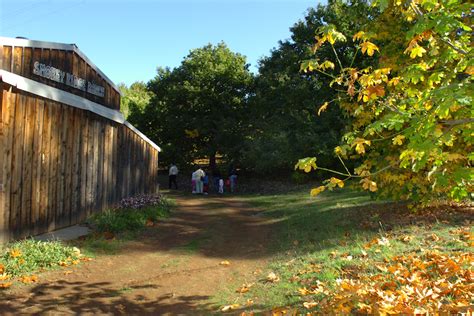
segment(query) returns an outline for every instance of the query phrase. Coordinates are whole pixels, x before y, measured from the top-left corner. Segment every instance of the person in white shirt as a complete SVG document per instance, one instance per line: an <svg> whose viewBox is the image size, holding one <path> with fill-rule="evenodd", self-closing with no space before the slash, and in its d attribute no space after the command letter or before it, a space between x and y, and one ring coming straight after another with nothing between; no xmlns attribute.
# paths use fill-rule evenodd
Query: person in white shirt
<svg viewBox="0 0 474 316"><path fill-rule="evenodd" d="M172 184L174 184L175 188L178 189L177 180L177 176L179 172L178 168L177 167L174 163L172 163L169 169L169 189L173 188L172 187Z"/></svg>
<svg viewBox="0 0 474 316"><path fill-rule="evenodd" d="M198 194L203 194L203 183L202 179L205 175L205 172L200 168L193 172L192 175L192 180L194 181L195 185L195 190L192 192Z"/></svg>

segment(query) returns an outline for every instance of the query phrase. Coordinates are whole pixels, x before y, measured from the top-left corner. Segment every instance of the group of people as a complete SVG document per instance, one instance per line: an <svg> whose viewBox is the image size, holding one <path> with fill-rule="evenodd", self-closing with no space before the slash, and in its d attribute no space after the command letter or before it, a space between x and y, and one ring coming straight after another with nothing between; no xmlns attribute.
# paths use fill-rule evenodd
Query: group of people
<svg viewBox="0 0 474 316"><path fill-rule="evenodd" d="M215 168L212 173L212 186L215 192L222 194L227 191L228 192L235 192L236 188L237 180L237 173L235 168L231 165L228 172L228 178L224 179L221 174L219 169ZM210 180L208 173L204 170L199 167L198 169L193 172L191 176L192 190L192 194L202 194L207 195L210 191ZM169 169L169 189L171 189L174 184L175 189L178 189L177 178L178 172L179 172L177 167L173 162Z"/></svg>

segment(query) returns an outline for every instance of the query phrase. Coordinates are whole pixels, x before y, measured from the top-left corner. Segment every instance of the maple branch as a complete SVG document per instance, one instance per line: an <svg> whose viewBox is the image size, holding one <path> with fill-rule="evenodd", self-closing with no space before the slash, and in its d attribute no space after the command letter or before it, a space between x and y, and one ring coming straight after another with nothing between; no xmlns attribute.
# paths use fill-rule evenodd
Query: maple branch
<svg viewBox="0 0 474 316"><path fill-rule="evenodd" d="M474 118L465 118L467 119L449 120L444 120L439 122L442 124L444 124L450 126L462 125L472 123L474 122Z"/></svg>
<svg viewBox="0 0 474 316"><path fill-rule="evenodd" d="M436 33L432 33L434 34L443 42L449 46L457 52L462 54L467 56L468 52L454 45L450 40L450 39L443 38L442 36ZM410 3L410 6L413 10L418 16L423 16L424 14L417 6L412 0Z"/></svg>
<svg viewBox="0 0 474 316"><path fill-rule="evenodd" d="M335 55L341 70L342 72L343 68L342 64L335 49L333 44L331 44L332 49Z"/></svg>

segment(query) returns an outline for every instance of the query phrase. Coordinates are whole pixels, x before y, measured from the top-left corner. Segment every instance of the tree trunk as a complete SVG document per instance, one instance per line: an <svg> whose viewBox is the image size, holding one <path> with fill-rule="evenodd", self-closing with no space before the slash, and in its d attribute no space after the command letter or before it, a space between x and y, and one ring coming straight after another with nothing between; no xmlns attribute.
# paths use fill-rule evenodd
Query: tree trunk
<svg viewBox="0 0 474 316"><path fill-rule="evenodd" d="M214 170L216 167L216 153L214 152L210 154L209 161L209 168L210 170Z"/></svg>

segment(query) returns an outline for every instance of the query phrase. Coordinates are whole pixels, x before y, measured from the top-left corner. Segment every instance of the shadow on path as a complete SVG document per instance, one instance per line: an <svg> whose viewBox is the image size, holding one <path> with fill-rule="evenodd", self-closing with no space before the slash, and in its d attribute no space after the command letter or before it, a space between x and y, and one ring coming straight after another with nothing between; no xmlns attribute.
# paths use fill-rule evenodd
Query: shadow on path
<svg viewBox="0 0 474 316"><path fill-rule="evenodd" d="M259 216L257 211L241 201L235 196L193 196L174 193L167 195L176 200L177 205L170 218L145 231L138 240L127 242L117 255L100 257L88 263L71 268L72 273L65 273L64 269L41 274L39 283L29 286L16 286L0 294L0 314L5 315L32 314L53 315L61 314L102 315L212 315L218 308L211 298L218 292L241 284L252 281L255 277L254 271L265 266L267 258L271 255L268 246L271 230L276 223ZM219 263L224 260L228 260L232 263L226 267Z"/></svg>

